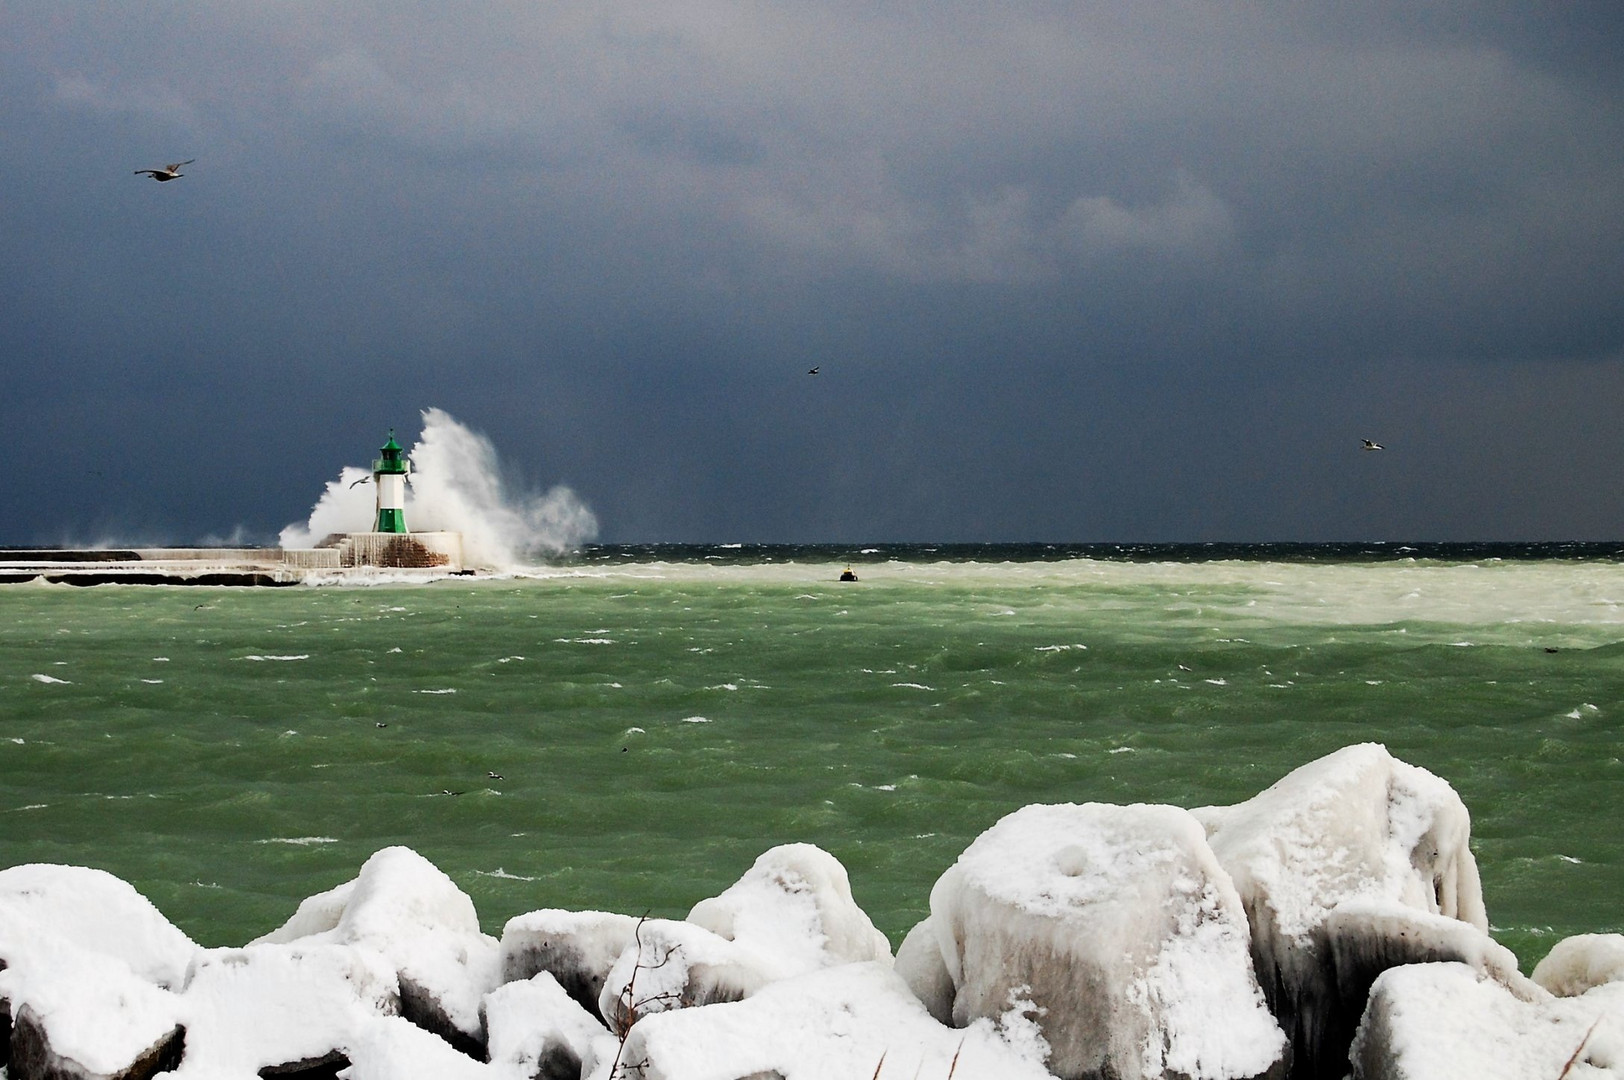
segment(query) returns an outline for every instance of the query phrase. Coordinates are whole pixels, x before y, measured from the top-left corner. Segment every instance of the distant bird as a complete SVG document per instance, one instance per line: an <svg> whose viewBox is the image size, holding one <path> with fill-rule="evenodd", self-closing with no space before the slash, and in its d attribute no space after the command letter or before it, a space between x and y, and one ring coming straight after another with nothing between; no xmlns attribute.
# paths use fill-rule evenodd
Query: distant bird
<svg viewBox="0 0 1624 1080"><path fill-rule="evenodd" d="M153 169L135 170L134 175L149 175L158 182L166 182L180 177L185 174L178 172L182 166L194 163L196 159L189 160L170 164L161 169Z"/></svg>
<svg viewBox="0 0 1624 1080"><path fill-rule="evenodd" d="M819 374L819 366L815 366L808 370L808 375L815 375Z"/></svg>
<svg viewBox="0 0 1624 1080"><path fill-rule="evenodd" d="M362 477L348 486L352 489L360 484L370 482L372 478L370 477Z"/></svg>
<svg viewBox="0 0 1624 1080"><path fill-rule="evenodd" d="M493 771L488 771L487 775L489 779L499 780L503 779L502 775Z"/></svg>
<svg viewBox="0 0 1624 1080"><path fill-rule="evenodd" d="M385 728L388 726L386 722L378 721L380 722L375 722L375 728Z"/></svg>
<svg viewBox="0 0 1624 1080"><path fill-rule="evenodd" d="M1366 439L1362 441L1364 450L1369 451L1377 451L1385 449L1381 444Z"/></svg>

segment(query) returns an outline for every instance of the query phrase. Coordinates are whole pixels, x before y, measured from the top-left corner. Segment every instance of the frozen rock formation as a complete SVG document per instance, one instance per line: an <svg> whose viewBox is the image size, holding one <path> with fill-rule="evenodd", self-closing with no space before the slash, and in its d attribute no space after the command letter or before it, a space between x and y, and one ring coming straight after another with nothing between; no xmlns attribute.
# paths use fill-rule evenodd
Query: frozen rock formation
<svg viewBox="0 0 1624 1080"><path fill-rule="evenodd" d="M516 916L506 923L500 941L503 982L526 980L543 971L552 975L567 994L587 1010L596 1014L603 985L616 960L633 943L638 920L627 915L594 911L574 912L557 909L543 909Z"/></svg>
<svg viewBox="0 0 1624 1080"><path fill-rule="evenodd" d="M1574 998L1557 998L1536 987L1523 997L1465 964L1439 963L1394 967L1378 977L1370 989L1369 1004L1352 1047L1351 1058L1355 1080L1529 1080L1533 1078L1624 1077L1624 984L1611 983Z"/></svg>
<svg viewBox="0 0 1624 1080"><path fill-rule="evenodd" d="M483 1058L485 1037L480 1007L482 997L501 983L500 942L482 933L473 903L446 875L421 856L403 846L380 849L366 861L356 880L304 901L286 925L255 942L269 944L299 941L350 945L375 951L394 967L398 977L400 1015L476 1057Z"/></svg>
<svg viewBox="0 0 1624 1080"><path fill-rule="evenodd" d="M596 1063L601 1049L618 1046L601 1022L571 998L552 975L543 971L529 979L505 984L486 998L490 1062L511 1069L521 1076L538 1080L576 1080Z"/></svg>
<svg viewBox="0 0 1624 1080"><path fill-rule="evenodd" d="M185 1058L175 1076L215 1080L293 1073L322 1063L346 1065L357 1034L378 1018L398 1013L397 977L393 966L372 950L308 940L287 944L259 944L240 949L211 950L197 959L181 997L188 1033Z"/></svg>
<svg viewBox="0 0 1624 1080"><path fill-rule="evenodd" d="M1350 746L1297 769L1251 800L1230 807L1206 807L1193 812L1207 828L1208 841L1238 890L1251 926L1253 960L1267 1000L1291 1038L1293 1077L1340 1076L1370 981L1385 965L1416 960L1477 958L1479 967L1501 963L1506 957L1492 960L1478 872L1469 847L1470 815L1450 785L1423 769L1396 760L1379 744ZM1434 921L1426 933L1408 938L1400 908L1459 921L1474 933L1442 935ZM1467 954L1449 952L1450 942L1466 948Z"/></svg>
<svg viewBox="0 0 1624 1080"><path fill-rule="evenodd" d="M952 1025L955 985L937 940L933 920L928 916L911 929L897 950L893 968L932 1016L943 1024Z"/></svg>
<svg viewBox="0 0 1624 1080"><path fill-rule="evenodd" d="M1209 849L1200 823L1186 811L1166 806L1067 805L1026 807L1003 818L972 844L931 890L931 924L953 988L952 1021L961 1026L1019 1011L1030 1015L1048 1048L1048 1069L1058 1078L1139 1077L1234 1078L1269 1075L1285 1055L1285 1038L1266 1008L1251 966L1248 931L1239 895Z"/></svg>
<svg viewBox="0 0 1624 1080"><path fill-rule="evenodd" d="M1595 987L1614 982L1624 982L1624 934L1585 934L1567 938L1557 944L1535 968L1532 974L1533 981L1554 995L1568 997L1581 995Z"/></svg>
<svg viewBox="0 0 1624 1080"><path fill-rule="evenodd" d="M14 1078L52 1077L117 1080L139 1080L180 1061L185 1035L180 1006L168 987L179 985L199 948L126 883L102 871L77 867L31 864L0 870L0 1019L7 1021L0 1056Z"/></svg>
<svg viewBox="0 0 1624 1080"><path fill-rule="evenodd" d="M633 944L617 959L599 995L599 1011L612 1028L619 1032L647 1013L741 999L771 982L831 966L863 961L891 962L889 944L852 899L845 869L831 855L809 844L791 844L769 849L729 890L695 905L686 921L644 920L636 927Z"/></svg>

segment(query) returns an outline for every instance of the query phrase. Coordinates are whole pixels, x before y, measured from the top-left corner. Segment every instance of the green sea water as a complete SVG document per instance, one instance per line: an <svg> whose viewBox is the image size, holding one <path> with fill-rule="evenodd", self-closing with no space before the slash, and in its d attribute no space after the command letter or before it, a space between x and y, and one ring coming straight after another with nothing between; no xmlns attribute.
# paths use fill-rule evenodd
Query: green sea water
<svg viewBox="0 0 1624 1080"><path fill-rule="evenodd" d="M1449 780L1467 803L1493 931L1529 968L1563 935L1624 930L1620 720L1624 715L1624 565L1608 560L1381 561L940 560L925 552L862 562L859 583L836 583L843 559L603 558L512 577L279 589L17 585L0 588L0 865L48 861L101 867L129 881L202 945L240 944L281 924L304 897L349 880L375 849L403 843L429 858L472 896L489 933L520 912L549 906L674 916L732 884L768 846L802 840L829 850L848 868L856 900L895 943L927 911L930 886L977 834L1017 807L1033 802L1165 802L1187 807L1244 800L1308 760L1368 740Z"/></svg>

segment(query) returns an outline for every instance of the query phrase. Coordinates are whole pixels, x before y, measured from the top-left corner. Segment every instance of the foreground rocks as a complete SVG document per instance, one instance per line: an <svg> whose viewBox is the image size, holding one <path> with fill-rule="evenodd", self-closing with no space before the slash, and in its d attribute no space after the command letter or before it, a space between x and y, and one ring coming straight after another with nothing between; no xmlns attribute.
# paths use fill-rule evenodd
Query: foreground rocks
<svg viewBox="0 0 1624 1080"><path fill-rule="evenodd" d="M32 865L0 870L0 1058L12 1080L138 1080L157 1075L232 1080L274 1076L355 1080L711 1080L915 1077L925 1080L1239 1080L1289 1077L1372 1080L1624 1077L1624 936L1587 934L1558 944L1529 978L1489 935L1464 805L1443 780L1363 744L1310 763L1236 807L1072 805L1025 807L990 826L941 877L929 895L929 913L892 952L853 898L844 868L830 854L804 843L769 849L721 895L698 902L684 920L540 909L509 920L499 940L481 933L472 901L441 871L405 847L377 851L350 882L304 901L283 926L239 949L201 949L128 885L98 870Z"/></svg>

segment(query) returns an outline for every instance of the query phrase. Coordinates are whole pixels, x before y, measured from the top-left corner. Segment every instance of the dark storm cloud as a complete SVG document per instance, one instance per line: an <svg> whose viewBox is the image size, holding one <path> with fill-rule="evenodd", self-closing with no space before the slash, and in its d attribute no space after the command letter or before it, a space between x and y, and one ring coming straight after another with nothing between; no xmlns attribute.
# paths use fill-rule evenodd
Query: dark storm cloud
<svg viewBox="0 0 1624 1080"><path fill-rule="evenodd" d="M0 288L0 414L13 482L0 492L1 542L274 532L304 515L325 481L431 404L482 431L533 485L572 484L615 539L1123 539L1617 536L1624 439L1605 421L1624 358L1623 20L1611 5L972 5L357 5L11 5L0 18L0 128L9 147L0 234L8 271ZM160 186L130 172L192 157L186 178ZM1379 462L1356 451L1366 435L1391 444Z"/></svg>

